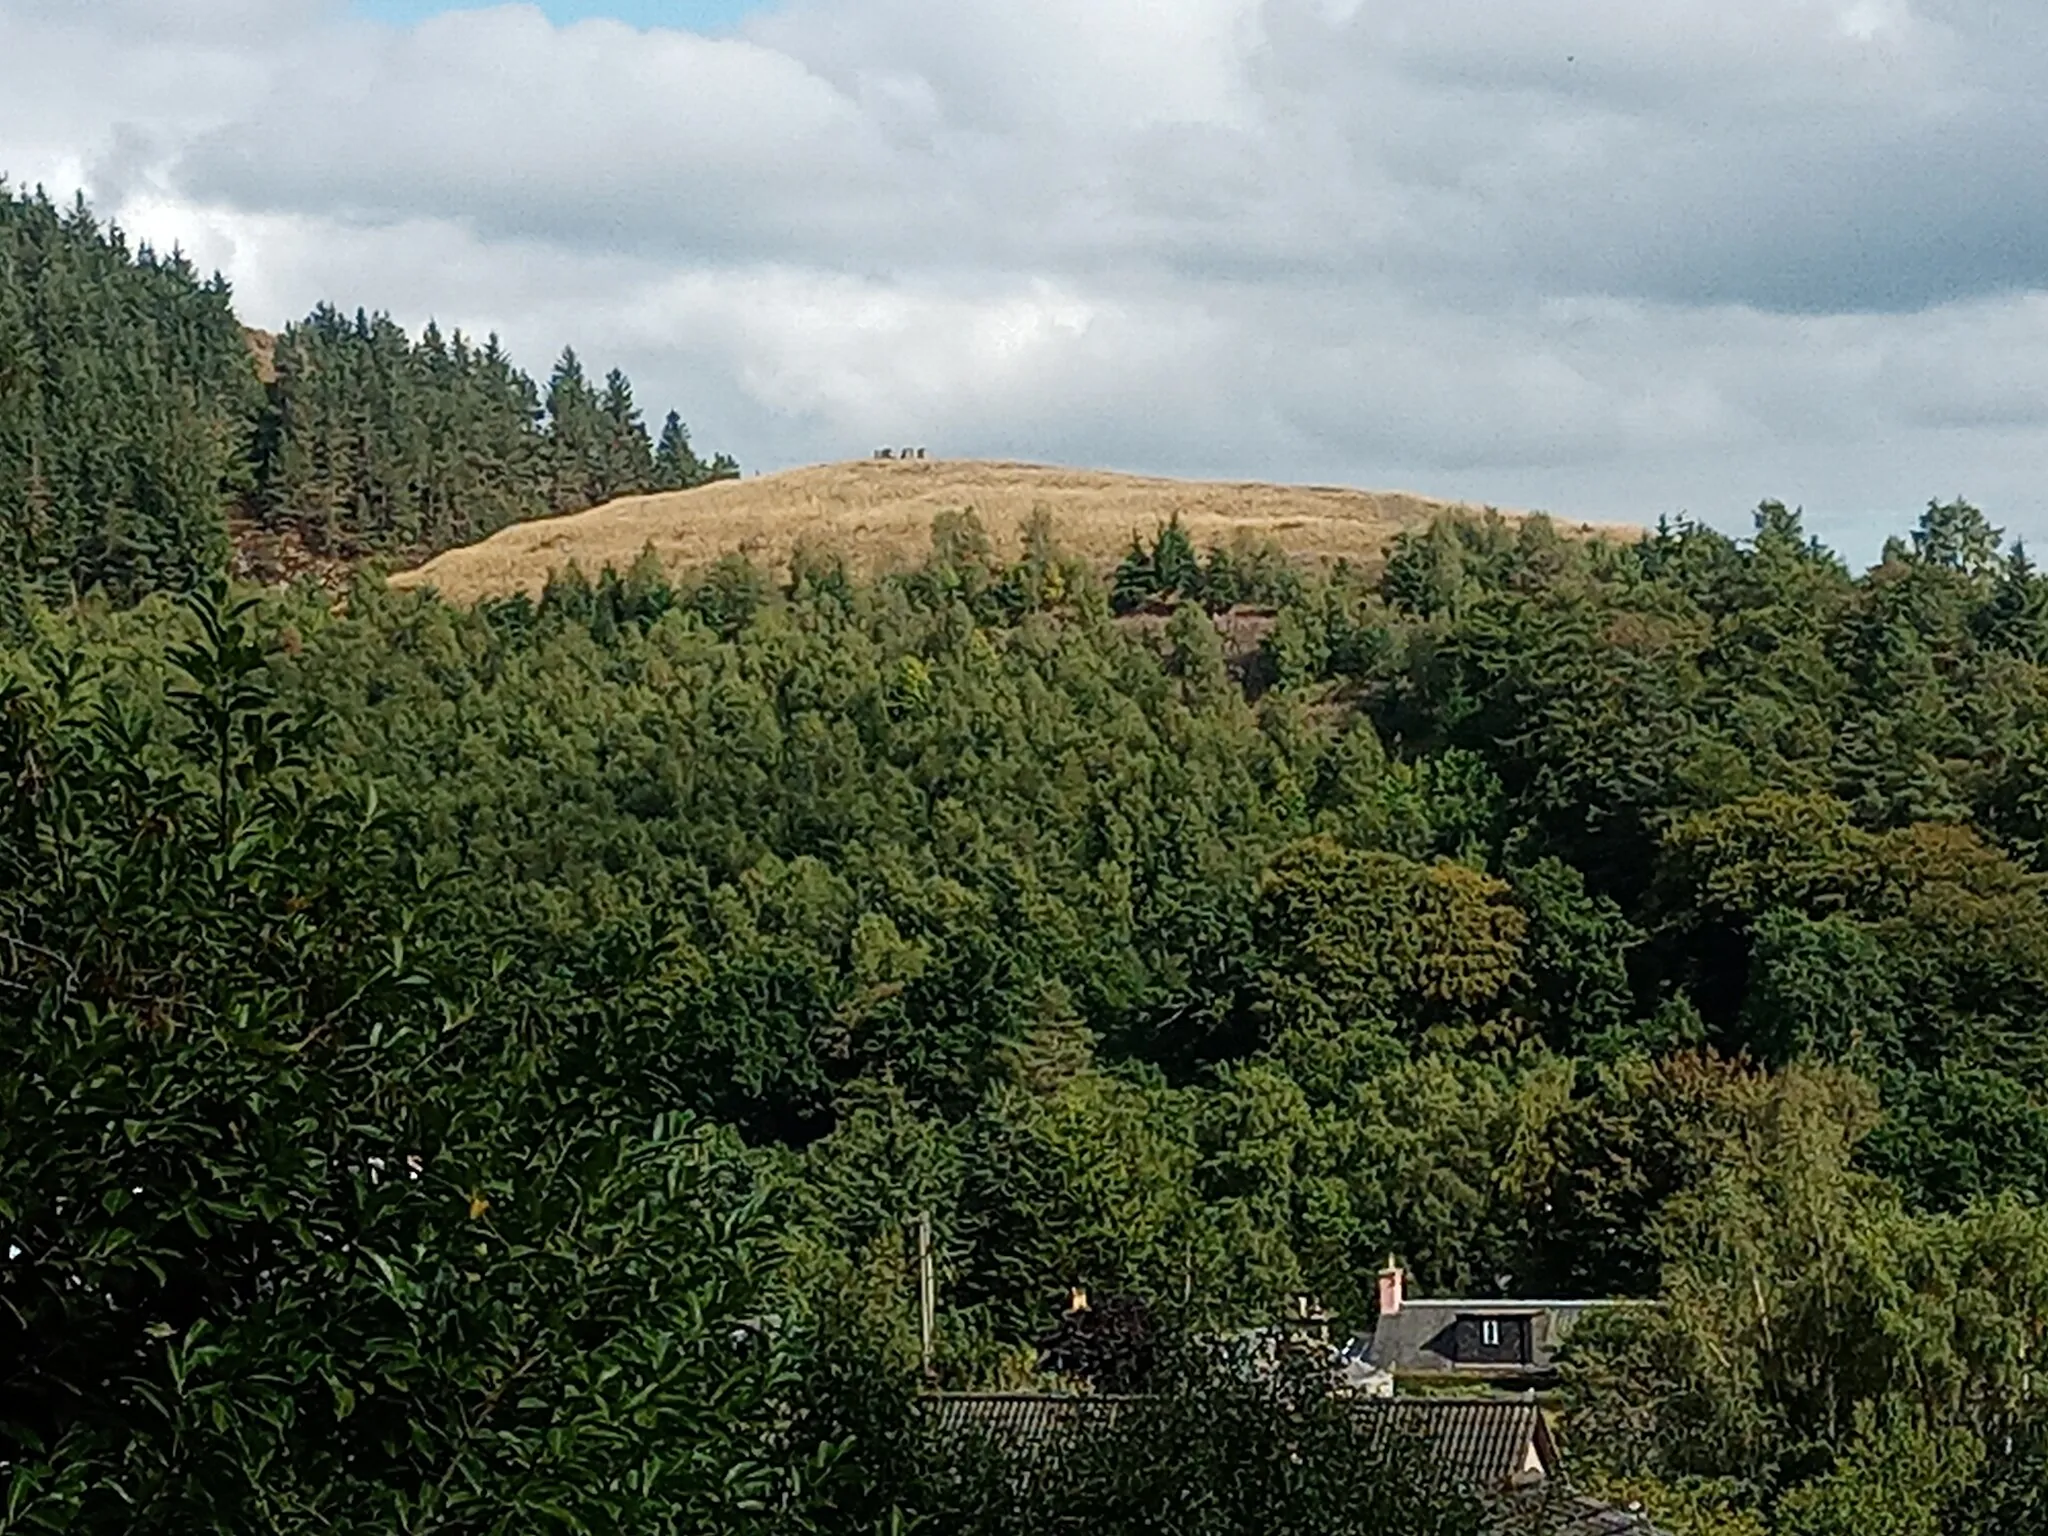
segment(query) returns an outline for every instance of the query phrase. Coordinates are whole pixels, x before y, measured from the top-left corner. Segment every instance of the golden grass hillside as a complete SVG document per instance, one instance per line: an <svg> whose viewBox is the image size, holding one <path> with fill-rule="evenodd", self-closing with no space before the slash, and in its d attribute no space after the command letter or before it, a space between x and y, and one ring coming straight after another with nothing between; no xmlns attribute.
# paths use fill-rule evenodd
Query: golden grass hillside
<svg viewBox="0 0 2048 1536"><path fill-rule="evenodd" d="M449 601L464 603L520 591L538 595L551 571L574 562L592 577L608 565L623 571L649 546L671 571L699 567L735 550L769 569L782 569L799 542L839 551L864 574L915 564L927 552L934 514L971 509L1003 554L1015 554L1034 511L1045 509L1060 547L1108 566L1124 554L1134 534L1147 537L1176 513L1198 548L1230 544L1240 536L1271 540L1302 561L1375 561L1392 537L1460 504L1413 495L1335 488L1185 481L1009 462L859 460L725 482L690 491L626 498L575 514L520 524L391 578L395 587L434 587ZM1627 536L1635 530L1566 523L1566 531Z"/></svg>

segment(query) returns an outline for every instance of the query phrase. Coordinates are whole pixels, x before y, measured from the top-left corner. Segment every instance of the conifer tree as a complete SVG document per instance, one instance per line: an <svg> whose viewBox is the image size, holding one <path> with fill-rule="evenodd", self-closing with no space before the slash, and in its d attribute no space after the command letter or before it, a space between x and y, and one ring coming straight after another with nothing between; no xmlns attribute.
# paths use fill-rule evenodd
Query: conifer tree
<svg viewBox="0 0 2048 1536"><path fill-rule="evenodd" d="M1116 569L1112 581L1111 598L1114 611L1124 613L1135 611L1151 598L1159 587L1154 561L1138 537L1134 534L1130 548Z"/></svg>
<svg viewBox="0 0 2048 1536"><path fill-rule="evenodd" d="M698 458L691 445L689 433L678 412L671 409L663 425L653 463L653 484L655 489L671 491L693 488L706 480L709 467Z"/></svg>
<svg viewBox="0 0 2048 1536"><path fill-rule="evenodd" d="M635 403L631 383L623 372L615 368L608 373L598 409L604 426L601 499L637 493L653 488L653 452L641 414Z"/></svg>
<svg viewBox="0 0 2048 1536"><path fill-rule="evenodd" d="M186 588L226 557L226 510L249 483L245 456L261 396L252 361L223 279L203 281L179 251L162 258L145 246L131 251L119 228L100 225L81 199L61 214L44 194L18 195L0 181L0 554L32 586L51 596L98 587L126 597L161 587Z"/></svg>
<svg viewBox="0 0 2048 1536"><path fill-rule="evenodd" d="M1193 598L1200 598L1201 570L1199 558L1176 512L1159 533L1151 555L1158 589Z"/></svg>
<svg viewBox="0 0 2048 1536"><path fill-rule="evenodd" d="M550 378L546 393L548 460L550 471L550 509L558 513L582 509L603 499L606 436L597 399L573 348L565 348Z"/></svg>

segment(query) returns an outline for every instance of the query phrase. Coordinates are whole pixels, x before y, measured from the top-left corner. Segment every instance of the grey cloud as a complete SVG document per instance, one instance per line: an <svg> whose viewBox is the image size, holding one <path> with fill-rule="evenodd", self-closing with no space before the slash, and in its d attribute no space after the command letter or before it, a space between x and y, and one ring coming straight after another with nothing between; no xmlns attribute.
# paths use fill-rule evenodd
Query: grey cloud
<svg viewBox="0 0 2048 1536"><path fill-rule="evenodd" d="M1691 304L1745 304L1786 312L1909 311L1972 296L2030 288L2048 280L2048 175L2031 149L2048 119L2041 107L2025 103L1975 132L1957 126L1908 136L1884 127L1793 142L1734 125L1712 140L1702 137L1564 167L1535 167L1482 198L1446 196L1403 257L1417 267L1439 252L1452 252L1453 271L1473 284L1511 282L1540 292L1621 294Z"/></svg>
<svg viewBox="0 0 2048 1536"><path fill-rule="evenodd" d="M216 45L229 40L244 44L303 34L307 26L339 11L337 0L179 0L173 5L151 0L11 0L0 16L30 25L68 29L100 37L155 46L195 42Z"/></svg>
<svg viewBox="0 0 2048 1536"><path fill-rule="evenodd" d="M1338 20L1308 0L1189 0L1169 28L1137 0L996 0L966 8L913 0L812 0L754 25L748 40L714 41L593 24L558 31L528 9L452 15L411 33L358 32L349 56L282 76L237 119L189 147L176 171L189 194L248 208L461 218L489 233L605 249L675 250L703 260L793 259L877 270L958 266L1098 271L1128 266L1286 281L1305 272L1373 269L1462 305L1499 293L1610 295L1810 313L1907 309L2039 285L2048 258L2048 175L2036 151L2048 114L2034 83L2048 73L2047 27L1994 31L1989 10L1921 14L1901 0L1744 0L1671 12L1608 0L1561 7L1381 0Z"/></svg>
<svg viewBox="0 0 2048 1536"><path fill-rule="evenodd" d="M63 155L154 230L197 225L230 257L250 317L275 323L324 297L501 333L534 368L565 342L630 368L650 409L681 405L704 442L734 447L753 468L862 453L877 440L1155 471L1386 484L1585 516L1713 515L1738 527L1762 495L1807 503L1816 529L1853 532L1865 514L1965 488L2011 527L2048 533L2048 299L2048 184L2035 163L2048 81L2048 26L1970 0L1733 0L1687 7L1473 0L1181 0L1169 19L1152 0L797 0L718 41L592 23L561 29L516 6L398 30L347 20L337 7L200 0L173 21L132 0L104 27L43 0L0 0L36 76L0 98L0 158ZM87 67L105 87L88 100L60 82Z"/></svg>
<svg viewBox="0 0 2048 1536"><path fill-rule="evenodd" d="M192 195L249 208L348 213L358 218L455 217L488 234L600 249L680 247L695 254L757 255L801 222L820 241L894 189L880 143L856 105L786 56L749 44L594 23L559 32L531 9L452 14L401 34L367 28L332 44L342 55L276 82L243 119L198 139L181 155L174 174Z"/></svg>

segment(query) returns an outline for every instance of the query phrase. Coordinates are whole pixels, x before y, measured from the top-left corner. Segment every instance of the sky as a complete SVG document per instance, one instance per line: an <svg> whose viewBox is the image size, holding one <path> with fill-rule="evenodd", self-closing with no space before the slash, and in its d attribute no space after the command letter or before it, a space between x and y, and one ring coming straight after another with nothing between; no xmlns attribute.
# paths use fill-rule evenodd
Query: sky
<svg viewBox="0 0 2048 1536"><path fill-rule="evenodd" d="M765 0L546 0L537 8L552 22L560 26L591 19L614 19L638 28L679 28L704 33L726 33L745 16L765 8ZM414 24L445 12L464 9L487 9L489 5L453 5L434 0L352 0L352 11L364 18L401 25Z"/></svg>
<svg viewBox="0 0 2048 1536"><path fill-rule="evenodd" d="M1861 560L1933 498L1965 494L2013 534L2048 539L2048 8L1983 0L972 0L586 0L444 9L420 0L0 0L0 173L88 197L127 228L227 273L245 321L277 328L325 300L501 337L538 374L564 345L631 374L650 416L681 409L700 447L733 451L750 470L860 456L883 444L1171 474L1402 488L1581 518L1695 517L1739 533L1765 496L1804 507L1809 529Z"/></svg>

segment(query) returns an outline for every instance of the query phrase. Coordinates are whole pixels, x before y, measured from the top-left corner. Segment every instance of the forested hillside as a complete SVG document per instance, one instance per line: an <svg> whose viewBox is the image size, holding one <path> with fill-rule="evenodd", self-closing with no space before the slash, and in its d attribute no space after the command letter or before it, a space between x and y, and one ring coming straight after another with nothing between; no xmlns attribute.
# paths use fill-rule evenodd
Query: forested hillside
<svg viewBox="0 0 2048 1536"><path fill-rule="evenodd" d="M311 592L31 611L5 660L0 960L1 1462L31 1520L183 1528L884 1530L1056 1529L1055 1510L938 1476L898 1432L916 1347L905 1230L926 1209L940 1247L939 1378L950 1386L1021 1382L1070 1284L1142 1299L1176 1337L1262 1321L1307 1290L1362 1328L1388 1253L1428 1292L1664 1297L1583 1330L1567 1373L1565 1434L1582 1480L1647 1502L1681 1533L2003 1533L2048 1530L2041 1354L2048 1337L2048 583L1967 504L1935 505L1859 577L1768 504L1745 541L1681 524L1629 545L1566 540L1546 523L1454 518L1399 542L1381 572L1263 573L1271 626L1233 648L1196 600L1161 622L1116 611L1236 575L1164 532L1109 583L1038 528L1020 561L997 560L971 516L942 517L919 569L869 582L820 557L775 581L736 558L677 586L651 564L468 609L361 581L343 606ZM1258 1485L1291 1530L1464 1530L1472 1514L1379 1470L1360 1486ZM1275 1448L1227 1413L1237 1438L1201 1465L1241 1490ZM1190 1466L1140 1446L1117 1487Z"/></svg>
<svg viewBox="0 0 2048 1536"><path fill-rule="evenodd" d="M595 387L573 350L563 353L543 393L508 360L494 336L478 348L459 332L447 338L431 323L415 343L388 317L320 309L276 339L271 410L259 425L257 510L267 526L289 528L316 549L355 553L385 550L421 555L480 538L518 520L583 509L624 494L689 488L738 473L729 457L700 461L678 416L671 411L657 443L651 439L627 377L615 368Z"/></svg>
<svg viewBox="0 0 2048 1536"><path fill-rule="evenodd" d="M543 394L491 338L481 345L430 326L416 342L386 316L321 308L269 345L266 382L221 278L203 281L181 254L163 257L95 220L82 201L62 212L40 193L19 195L0 179L0 551L8 581L54 598L100 588L123 598L188 587L228 562L230 514L328 555L422 557L524 518L587 507L617 494L692 486L738 473L730 457L699 458L675 412L652 438L625 375L615 370L596 386L572 351L564 353Z"/></svg>
<svg viewBox="0 0 2048 1536"><path fill-rule="evenodd" d="M4 526L6 571L48 593L98 585L123 594L188 585L226 559L225 508L253 484L247 441L263 397L223 282L202 282L184 259L130 251L119 233L99 228L82 204L62 216L46 199L18 197L0 182L0 526Z"/></svg>

